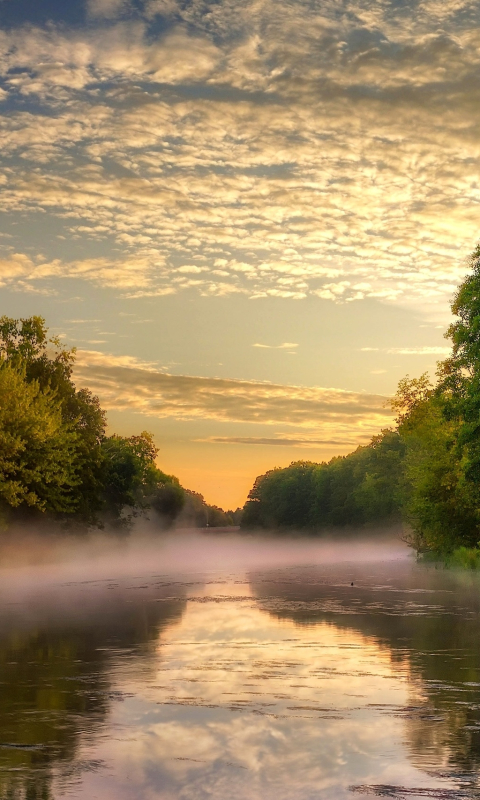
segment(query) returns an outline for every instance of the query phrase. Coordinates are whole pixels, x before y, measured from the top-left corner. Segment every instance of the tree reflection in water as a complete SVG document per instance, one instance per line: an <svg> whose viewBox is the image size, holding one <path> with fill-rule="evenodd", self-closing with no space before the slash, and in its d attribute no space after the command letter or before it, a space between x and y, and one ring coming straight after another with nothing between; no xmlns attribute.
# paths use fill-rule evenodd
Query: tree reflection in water
<svg viewBox="0 0 480 800"><path fill-rule="evenodd" d="M47 800L51 798L52 771L55 767L58 779L70 782L86 771L95 770L99 765L94 761L81 763L76 759L79 737L94 737L100 733L111 703L121 701L122 695L111 688L111 672L119 656L124 664L131 660L133 668L137 655L146 671L162 631L179 620L184 612L185 601L178 597L174 601L154 602L169 594L168 588L142 587L138 581L131 581L129 590L101 582L84 592L81 585L53 590L22 602L3 604L0 622L0 799L5 800Z"/></svg>
<svg viewBox="0 0 480 800"><path fill-rule="evenodd" d="M414 695L411 705L400 708L379 706L382 713L401 716L405 722L405 738L410 757L415 766L432 774L467 779L472 791L477 790L480 765L480 577L474 573L457 572L399 561L391 564L349 565L347 570L333 566L250 574L250 586L261 608L280 619L289 619L301 626L328 622L340 629L352 629L377 642L379 646L388 648L392 664L408 668Z"/></svg>

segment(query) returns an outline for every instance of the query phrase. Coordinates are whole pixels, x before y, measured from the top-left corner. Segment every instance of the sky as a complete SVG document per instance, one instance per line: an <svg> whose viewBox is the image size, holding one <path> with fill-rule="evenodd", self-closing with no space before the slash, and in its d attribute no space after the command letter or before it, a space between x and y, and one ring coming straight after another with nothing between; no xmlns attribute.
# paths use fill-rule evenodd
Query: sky
<svg viewBox="0 0 480 800"><path fill-rule="evenodd" d="M480 140L478 129L480 46L480 0L68 0L0 0L0 314L18 317L42 314L51 331L78 350L76 380L96 392L108 413L109 429L126 436L150 429L160 448L159 465L211 502L228 508L242 505L257 474L297 460L325 460L350 451L393 422L385 401L402 377L433 370L449 349L443 334L451 319L449 305L478 239Z"/></svg>

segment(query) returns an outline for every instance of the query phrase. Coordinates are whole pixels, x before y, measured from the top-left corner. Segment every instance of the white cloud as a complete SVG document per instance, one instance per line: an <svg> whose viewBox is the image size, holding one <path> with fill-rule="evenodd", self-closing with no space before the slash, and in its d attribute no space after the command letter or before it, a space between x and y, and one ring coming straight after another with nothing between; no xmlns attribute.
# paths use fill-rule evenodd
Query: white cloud
<svg viewBox="0 0 480 800"><path fill-rule="evenodd" d="M447 355L451 353L451 347L431 346L424 346L426 347L408 348L391 348L387 351L392 354L409 355Z"/></svg>
<svg viewBox="0 0 480 800"><path fill-rule="evenodd" d="M448 355L451 351L451 347L445 346L446 347L438 346L422 346L420 347L405 347L383 348L367 347L361 348L361 352L384 352L389 354L404 355Z"/></svg>
<svg viewBox="0 0 480 800"><path fill-rule="evenodd" d="M108 22L108 15L123 10L120 0L91 0L91 10L107 19L99 29L22 28L0 32L0 76L12 102L22 102L1 120L3 170L0 163L3 208L13 214L43 211L64 223L66 240L59 257L71 237L90 246L114 247L124 252L77 273L112 287L118 270L120 289L136 296L193 288L206 295L243 292L251 297L304 298L311 295L341 303L371 298L394 302L446 303L465 269L463 259L477 239L480 195L480 155L474 110L478 104L476 76L480 65L480 35L461 15L478 11L479 3L441 3L431 0L403 9L369 0L351 0L343 4L261 0L179 3L169 0L153 0L145 5L146 17ZM147 21L160 12L168 25L163 35L151 35Z"/></svg>
<svg viewBox="0 0 480 800"><path fill-rule="evenodd" d="M24 284L27 280L30 286L46 280L78 278L102 285L122 289L129 294L133 288L137 291L142 289L147 293L151 291L158 295L171 293L175 290L167 285L153 288L153 276L163 269L163 259L158 254L152 253L147 256L138 255L116 261L105 258L94 258L62 263L59 259L48 262L38 259L36 262L24 254L13 254L0 260L0 285Z"/></svg>
<svg viewBox="0 0 480 800"><path fill-rule="evenodd" d="M287 350L298 347L298 343L285 342L279 345L269 345L260 343L256 343L251 346L258 348L271 349L287 349Z"/></svg>

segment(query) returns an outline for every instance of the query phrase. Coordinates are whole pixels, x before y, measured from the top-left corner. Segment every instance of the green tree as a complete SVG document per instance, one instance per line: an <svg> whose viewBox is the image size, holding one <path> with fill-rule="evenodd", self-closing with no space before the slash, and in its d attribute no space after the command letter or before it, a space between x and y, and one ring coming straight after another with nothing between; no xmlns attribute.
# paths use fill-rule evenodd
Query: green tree
<svg viewBox="0 0 480 800"><path fill-rule="evenodd" d="M403 502L406 516L412 527L414 545L420 549L428 549L445 553L461 546L475 547L480 539L480 247L476 247L471 259L472 270L459 287L452 304L452 312L459 318L447 329L446 336L452 340L452 354L438 365L436 386L431 384L426 373L417 379L403 379L392 405L398 413L398 431L406 446L404 493Z"/></svg>
<svg viewBox="0 0 480 800"><path fill-rule="evenodd" d="M463 543L475 544L478 537L476 530L477 511L474 492L464 476L464 461L457 447L458 435L458 422L445 418L445 397L432 387L424 374L420 379L403 379L392 405L400 410L399 420L399 433L405 446L404 472L402 487L402 501L405 519L410 523L412 531L412 543L419 550L432 550L445 552Z"/></svg>
<svg viewBox="0 0 480 800"><path fill-rule="evenodd" d="M105 415L100 406L99 400L87 389L77 390L72 378L76 349L66 349L57 337L49 337L44 318L37 316L18 320L3 316L0 320L0 354L6 362L24 370L26 381L37 383L41 391L53 390L60 405L62 418L76 433L75 448L71 455L79 479L70 491L70 510L88 522L94 521L101 507L101 488L102 458L101 443L105 435Z"/></svg>
<svg viewBox="0 0 480 800"><path fill-rule="evenodd" d="M448 328L446 335L452 342L452 355L439 365L439 382L438 391L445 396L445 417L458 420L458 448L464 451L464 469L466 478L480 488L480 244L472 254L471 261L472 271L461 284L452 302L452 311L459 319Z"/></svg>
<svg viewBox="0 0 480 800"><path fill-rule="evenodd" d="M157 471L155 464L155 459L158 451L153 442L153 437L148 432L144 432L139 436L123 437L115 434L103 440L101 447L103 459L102 466L103 501L105 509L110 520L120 523L130 517L122 518L122 510L127 506L130 510L130 515L136 513L135 509L142 509L146 507L146 496L152 494L156 485Z"/></svg>
<svg viewBox="0 0 480 800"><path fill-rule="evenodd" d="M379 434L373 437L370 444L357 450L359 455L358 484L354 491L356 503L361 511L365 522L374 522L388 519L399 515L402 500L401 493L402 478L404 470L405 444L398 432L390 429L385 429Z"/></svg>
<svg viewBox="0 0 480 800"><path fill-rule="evenodd" d="M399 487L403 466L404 444L396 431L386 430L373 438L370 444L359 448L349 455L336 457L327 463L295 462L285 469L276 468L257 478L247 500L241 523L242 527L320 529L331 526L357 526L393 518L399 511L400 498Z"/></svg>
<svg viewBox="0 0 480 800"><path fill-rule="evenodd" d="M81 481L79 466L75 459L78 434L69 423L63 420L61 404L54 390L47 387L43 392L36 380L27 381L24 368L0 359L0 506L4 512L9 509L27 507L41 511L70 513L75 509L74 492Z"/></svg>
<svg viewBox="0 0 480 800"><path fill-rule="evenodd" d="M150 501L150 505L160 516L167 525L172 523L179 516L186 504L187 492L180 484L178 480L175 476L167 475L159 471L157 484Z"/></svg>
<svg viewBox="0 0 480 800"><path fill-rule="evenodd" d="M293 462L290 466L284 469L278 468L271 470L257 478L248 496L242 519L242 528L270 528L293 527L299 528L308 527L312 521L311 517L315 499L315 494L317 486L316 475L325 466L307 462Z"/></svg>

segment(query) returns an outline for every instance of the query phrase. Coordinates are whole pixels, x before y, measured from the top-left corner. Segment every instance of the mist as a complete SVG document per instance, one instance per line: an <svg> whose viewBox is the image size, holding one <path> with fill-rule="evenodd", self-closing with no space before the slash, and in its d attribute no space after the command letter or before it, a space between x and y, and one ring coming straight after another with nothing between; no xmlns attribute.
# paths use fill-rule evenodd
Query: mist
<svg viewBox="0 0 480 800"><path fill-rule="evenodd" d="M369 535L359 531L356 535L334 536L267 535L263 532L235 533L215 533L190 529L178 530L158 534L146 519L136 522L133 533L125 538L97 532L83 537L38 533L33 529L24 529L15 536L4 538L0 543L0 572L2 589L19 587L39 589L44 585L96 582L152 576L191 575L242 573L265 569L304 565L320 565L350 562L357 563L400 560L412 557L412 552L402 540L398 529L386 529Z"/></svg>

